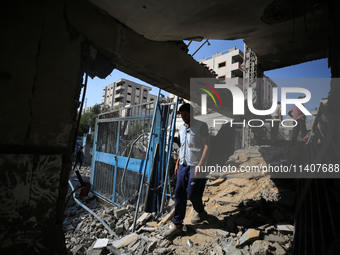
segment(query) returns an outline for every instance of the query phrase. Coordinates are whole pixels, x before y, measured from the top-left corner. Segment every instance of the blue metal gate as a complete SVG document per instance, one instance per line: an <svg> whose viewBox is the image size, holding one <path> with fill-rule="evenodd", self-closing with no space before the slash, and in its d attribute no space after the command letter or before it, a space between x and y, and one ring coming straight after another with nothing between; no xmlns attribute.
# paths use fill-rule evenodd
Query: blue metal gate
<svg viewBox="0 0 340 255"><path fill-rule="evenodd" d="M91 169L91 181L92 191L109 202L119 206L127 203L136 205L143 204L147 197L152 198L153 211L159 211L160 207L161 196L155 194L147 196L150 191L150 186L155 187L160 185L163 192L163 184L168 167L169 160L168 158L172 149L171 144L175 126L176 112L177 102L161 103L157 100L134 106L123 108L105 113L99 115L96 121Z"/></svg>

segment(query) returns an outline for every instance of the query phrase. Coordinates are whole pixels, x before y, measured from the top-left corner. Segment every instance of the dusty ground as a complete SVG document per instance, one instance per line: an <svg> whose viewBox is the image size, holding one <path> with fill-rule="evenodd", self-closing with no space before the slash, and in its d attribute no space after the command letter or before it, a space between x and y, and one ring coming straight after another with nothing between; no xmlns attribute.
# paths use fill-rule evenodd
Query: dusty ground
<svg viewBox="0 0 340 255"><path fill-rule="evenodd" d="M205 208L209 215L209 219L201 224L194 225L190 223L190 219L195 213L189 200L188 203L186 217L184 223L187 229L184 236L175 238L169 241L162 239L161 232L168 226L159 226L160 218L156 220L151 216L146 224L139 227L137 232L140 238L127 246L119 249L120 254L206 254L214 255L233 254L288 254L292 245L292 230L284 231L278 226L282 223L294 225L294 182L287 180L272 180L270 177L255 173L233 175L239 178L232 178L232 176L214 175L208 179L203 198ZM93 245L98 238L108 238L112 242L116 239L92 216L73 202L72 197L69 203L64 225L67 247L70 254L119 254L107 249L99 251L91 249ZM129 206L124 215L117 216L116 212L118 208L110 207L98 203L92 194L90 197L82 201L95 211L121 238L129 234L134 212L134 207ZM283 150L276 151L270 150L259 153L259 148L246 151L237 151L231 158L232 162L239 166L243 164L264 164L269 161L273 162L282 157ZM90 168L81 168L82 175L88 180ZM248 235L247 240L242 243L247 230L257 235ZM150 232L141 228L151 226L156 228Z"/></svg>

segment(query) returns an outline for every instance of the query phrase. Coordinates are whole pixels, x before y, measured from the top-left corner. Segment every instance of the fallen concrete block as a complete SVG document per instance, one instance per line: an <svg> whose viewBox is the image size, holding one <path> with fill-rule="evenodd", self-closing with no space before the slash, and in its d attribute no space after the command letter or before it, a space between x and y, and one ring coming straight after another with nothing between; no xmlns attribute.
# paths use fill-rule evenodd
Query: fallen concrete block
<svg viewBox="0 0 340 255"><path fill-rule="evenodd" d="M286 232L293 232L294 230L294 226L289 224L277 224L276 226L278 230Z"/></svg>
<svg viewBox="0 0 340 255"><path fill-rule="evenodd" d="M154 232L155 230L155 228L153 227L143 227L138 230L141 231Z"/></svg>
<svg viewBox="0 0 340 255"><path fill-rule="evenodd" d="M121 225L117 226L115 230L116 234L119 235L123 233L124 229L124 227L122 223Z"/></svg>
<svg viewBox="0 0 340 255"><path fill-rule="evenodd" d="M106 246L106 249L115 255L121 255L121 252L118 250L120 249L118 249L111 244L108 244L107 248Z"/></svg>
<svg viewBox="0 0 340 255"><path fill-rule="evenodd" d="M139 239L139 235L135 233L132 233L128 235L119 240L113 242L112 245L118 249L129 245L130 243L134 242L134 241Z"/></svg>
<svg viewBox="0 0 340 255"><path fill-rule="evenodd" d="M225 230L218 229L217 231L216 229L216 234L221 236L224 237L228 237L229 236L229 232L227 231L223 231Z"/></svg>
<svg viewBox="0 0 340 255"><path fill-rule="evenodd" d="M240 241L239 246L245 245L246 244L254 240L258 239L260 235L260 231L253 229L248 229L241 237L239 240Z"/></svg>
<svg viewBox="0 0 340 255"><path fill-rule="evenodd" d="M158 255L167 254L172 250L168 248L156 248L153 252L152 254L154 255Z"/></svg>
<svg viewBox="0 0 340 255"><path fill-rule="evenodd" d="M215 243L213 245L213 249L216 254L219 255L224 255L224 253L222 247Z"/></svg>
<svg viewBox="0 0 340 255"><path fill-rule="evenodd" d="M140 242L135 243L132 247L130 247L127 249L134 254L136 253L139 246L140 246Z"/></svg>
<svg viewBox="0 0 340 255"><path fill-rule="evenodd" d="M153 252L153 251L157 246L157 241L159 240L152 238L150 238L150 240L146 247L146 251L149 253Z"/></svg>
<svg viewBox="0 0 340 255"><path fill-rule="evenodd" d="M286 253L286 252L278 242L276 242L272 245L276 248L275 253L277 255L285 255Z"/></svg>
<svg viewBox="0 0 340 255"><path fill-rule="evenodd" d="M285 237L271 234L270 235L266 235L264 238L264 240L271 242L275 242L284 243L287 241Z"/></svg>
<svg viewBox="0 0 340 255"><path fill-rule="evenodd" d="M137 255L142 255L144 253L145 247L142 247L139 251Z"/></svg>
<svg viewBox="0 0 340 255"><path fill-rule="evenodd" d="M256 240L252 245L251 251L252 249L252 255L267 255L272 254L269 251L270 243L268 241L260 240Z"/></svg>
<svg viewBox="0 0 340 255"><path fill-rule="evenodd" d="M126 214L128 212L127 209L123 208L119 208L121 209L116 209L114 210L114 214L116 218L119 218Z"/></svg>
<svg viewBox="0 0 340 255"><path fill-rule="evenodd" d="M152 214L150 213L144 212L141 217L140 216L137 220L137 224L139 224L143 225L151 218Z"/></svg>

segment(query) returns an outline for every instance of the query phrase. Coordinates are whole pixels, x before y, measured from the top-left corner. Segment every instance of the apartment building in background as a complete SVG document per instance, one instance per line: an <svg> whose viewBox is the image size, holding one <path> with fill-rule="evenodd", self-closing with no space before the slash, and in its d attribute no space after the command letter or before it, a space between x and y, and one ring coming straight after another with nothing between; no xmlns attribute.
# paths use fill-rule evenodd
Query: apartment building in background
<svg viewBox="0 0 340 255"><path fill-rule="evenodd" d="M221 81L232 78L234 80L232 84L238 84L239 88L243 88L243 70L242 65L244 58L244 54L241 50L234 48L221 52L209 57L199 60L199 62L205 64L208 69L214 71L217 75L217 79ZM269 107L271 105L273 97L272 92L274 87L278 87L277 86L274 81L268 77L264 75L263 80L261 92L262 104L265 107Z"/></svg>
<svg viewBox="0 0 340 255"><path fill-rule="evenodd" d="M234 48L221 52L209 57L201 59L198 62L205 64L207 68L213 70L217 75L217 80L223 81L228 78L238 78L241 85L243 84L243 70L241 66L243 62L244 55L242 51L234 47Z"/></svg>
<svg viewBox="0 0 340 255"><path fill-rule="evenodd" d="M144 103L148 101L152 101L157 99L157 96L153 95L149 93L152 88L151 87L136 83L126 79L121 79L103 88L103 92L102 97L103 95L102 106L109 106L111 109L123 107L129 105L136 105Z"/></svg>

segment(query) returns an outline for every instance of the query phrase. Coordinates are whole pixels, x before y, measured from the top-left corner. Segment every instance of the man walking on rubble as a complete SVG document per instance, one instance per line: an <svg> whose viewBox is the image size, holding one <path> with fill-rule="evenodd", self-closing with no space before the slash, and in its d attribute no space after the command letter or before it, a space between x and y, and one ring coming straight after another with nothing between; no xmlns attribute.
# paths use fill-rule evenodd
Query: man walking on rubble
<svg viewBox="0 0 340 255"><path fill-rule="evenodd" d="M196 212L195 216L191 219L191 223L196 224L205 221L208 215L204 209L202 198L205 186L206 180L200 171L200 167L205 165L209 152L209 136L208 127L206 123L197 120L193 118L193 108L190 104L185 103L178 109L184 123L180 128L179 133L181 146L179 150L179 154L175 168L175 173L177 176L177 180L175 192L175 208L174 219L168 230L164 232L163 236L168 238L174 236L183 234L183 221L186 211L187 197L188 195Z"/></svg>

